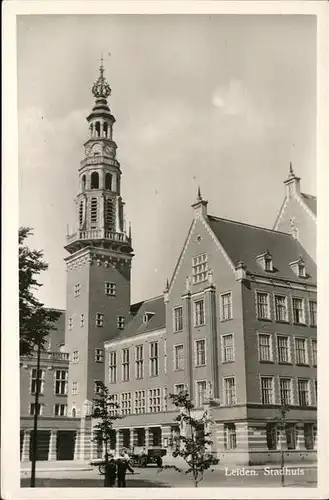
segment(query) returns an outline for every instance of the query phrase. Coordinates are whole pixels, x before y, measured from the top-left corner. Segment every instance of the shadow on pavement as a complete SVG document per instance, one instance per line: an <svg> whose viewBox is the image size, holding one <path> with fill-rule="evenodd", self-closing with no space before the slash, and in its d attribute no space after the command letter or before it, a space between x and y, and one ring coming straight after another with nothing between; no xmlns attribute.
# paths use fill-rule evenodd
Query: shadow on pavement
<svg viewBox="0 0 329 500"><path fill-rule="evenodd" d="M104 484L102 479L60 479L36 478L36 487L57 487L55 488L61 487L65 488L78 487L104 487L103 484ZM127 478L127 487L134 488L166 487L164 488L171 487L164 483L143 479ZM21 487L30 487L30 478L22 478L21 481Z"/></svg>

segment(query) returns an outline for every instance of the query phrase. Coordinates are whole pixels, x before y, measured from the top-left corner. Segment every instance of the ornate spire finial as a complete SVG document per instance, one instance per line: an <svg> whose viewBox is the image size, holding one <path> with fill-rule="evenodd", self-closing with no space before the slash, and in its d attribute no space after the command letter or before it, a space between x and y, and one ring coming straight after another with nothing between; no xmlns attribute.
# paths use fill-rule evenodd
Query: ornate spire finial
<svg viewBox="0 0 329 500"><path fill-rule="evenodd" d="M294 176L294 172L293 170L292 163L290 160L289 171L289 176Z"/></svg>
<svg viewBox="0 0 329 500"><path fill-rule="evenodd" d="M95 98L104 98L106 99L110 94L111 96L111 89L104 75L103 54L101 57L101 62L99 70L100 71L100 75L97 80L93 85L92 90L92 92Z"/></svg>
<svg viewBox="0 0 329 500"><path fill-rule="evenodd" d="M129 231L128 236L131 241L132 234L131 227L131 222L129 222Z"/></svg>
<svg viewBox="0 0 329 500"><path fill-rule="evenodd" d="M200 186L198 186L197 200L200 201L202 200L201 189L200 191Z"/></svg>

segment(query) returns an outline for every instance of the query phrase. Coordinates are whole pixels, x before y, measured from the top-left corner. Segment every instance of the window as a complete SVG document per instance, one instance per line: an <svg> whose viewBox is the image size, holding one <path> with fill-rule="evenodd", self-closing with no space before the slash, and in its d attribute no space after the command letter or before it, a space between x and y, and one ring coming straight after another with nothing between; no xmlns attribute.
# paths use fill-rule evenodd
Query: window
<svg viewBox="0 0 329 500"><path fill-rule="evenodd" d="M125 383L125 381L129 381L130 375L130 367L129 352L129 348L127 348L122 350L122 379Z"/></svg>
<svg viewBox="0 0 329 500"><path fill-rule="evenodd" d="M287 378L280 378L280 397L281 405L291 405L292 403L292 392L291 379Z"/></svg>
<svg viewBox="0 0 329 500"><path fill-rule="evenodd" d="M307 450L314 449L314 439L315 435L314 428L314 424L310 423L305 423L304 426L304 439L305 447Z"/></svg>
<svg viewBox="0 0 329 500"><path fill-rule="evenodd" d="M90 220L92 224L96 224L97 222L97 198L91 198L90 211Z"/></svg>
<svg viewBox="0 0 329 500"><path fill-rule="evenodd" d="M136 346L136 378L138 379L142 379L144 375L144 363L143 354L144 348L143 350L143 345L138 345L140 346Z"/></svg>
<svg viewBox="0 0 329 500"><path fill-rule="evenodd" d="M274 423L270 422L266 424L266 434L267 448L270 450L276 450L277 448L277 425Z"/></svg>
<svg viewBox="0 0 329 500"><path fill-rule="evenodd" d="M104 321L104 314L100 313L96 313L96 326L99 327L103 327Z"/></svg>
<svg viewBox="0 0 329 500"><path fill-rule="evenodd" d="M273 404L273 377L261 377L261 400L263 405L272 404Z"/></svg>
<svg viewBox="0 0 329 500"><path fill-rule="evenodd" d="M135 399L134 403L135 411L136 414L142 414L146 413L146 405L145 390L140 390L135 392Z"/></svg>
<svg viewBox="0 0 329 500"><path fill-rule="evenodd" d="M312 355L312 362L313 366L317 366L317 340L313 339L311 339Z"/></svg>
<svg viewBox="0 0 329 500"><path fill-rule="evenodd" d="M94 383L94 394L98 395L102 394L102 382L98 380L95 380Z"/></svg>
<svg viewBox="0 0 329 500"><path fill-rule="evenodd" d="M73 327L73 317L69 317L68 320L68 330L71 331Z"/></svg>
<svg viewBox="0 0 329 500"><path fill-rule="evenodd" d="M312 326L316 326L317 324L317 302L313 300L310 300L309 303L310 321L310 325Z"/></svg>
<svg viewBox="0 0 329 500"><path fill-rule="evenodd" d="M269 294L261 292L257 292L257 317L260 319L270 319L269 300Z"/></svg>
<svg viewBox="0 0 329 500"><path fill-rule="evenodd" d="M80 327L84 327L84 325L85 317L83 313L81 313L80 316Z"/></svg>
<svg viewBox="0 0 329 500"><path fill-rule="evenodd" d="M72 356L72 362L75 363L79 362L79 352L80 351L77 350L73 351Z"/></svg>
<svg viewBox="0 0 329 500"><path fill-rule="evenodd" d="M76 297L80 296L81 287L80 283L78 283L74 285L74 297Z"/></svg>
<svg viewBox="0 0 329 500"><path fill-rule="evenodd" d="M231 406L236 404L236 394L235 377L228 377L224 378L224 397L225 405Z"/></svg>
<svg viewBox="0 0 329 500"><path fill-rule="evenodd" d="M317 380L314 380L314 388L315 400L316 405L317 403Z"/></svg>
<svg viewBox="0 0 329 500"><path fill-rule="evenodd" d="M264 259L264 265L265 271L270 272L274 271L273 270L273 261L271 257L270 256L266 256Z"/></svg>
<svg viewBox="0 0 329 500"><path fill-rule="evenodd" d="M204 253L193 258L192 261L192 268L193 284L196 284L205 281L207 278L208 265L207 260L207 254Z"/></svg>
<svg viewBox="0 0 329 500"><path fill-rule="evenodd" d="M126 392L128 393L122 393L121 396L121 414L124 415L128 415L132 413L132 405L131 392Z"/></svg>
<svg viewBox="0 0 329 500"><path fill-rule="evenodd" d="M91 175L91 189L98 189L99 187L99 174L97 172L93 172ZM98 121L96 124L96 129L97 127Z"/></svg>
<svg viewBox="0 0 329 500"><path fill-rule="evenodd" d="M271 335L267 334L259 334L258 338L259 354L259 361L272 361L273 359L272 346L272 342Z"/></svg>
<svg viewBox="0 0 329 500"><path fill-rule="evenodd" d="M109 416L113 417L119 415L120 406L119 403L119 397L117 393L112 395L112 399L109 405L108 410Z"/></svg>
<svg viewBox="0 0 329 500"><path fill-rule="evenodd" d="M30 403L29 406L29 414L30 416L34 416L36 407L35 403ZM44 405L43 403L39 403L37 407L38 408L38 412L37 413L39 416L43 414L43 409Z"/></svg>
<svg viewBox="0 0 329 500"><path fill-rule="evenodd" d="M149 392L149 412L153 413L154 412L160 412L161 410L160 387L155 389L150 389Z"/></svg>
<svg viewBox="0 0 329 500"><path fill-rule="evenodd" d="M106 295L115 296L116 294L116 284L114 283L109 282L105 282L105 293Z"/></svg>
<svg viewBox="0 0 329 500"><path fill-rule="evenodd" d="M109 383L116 383L117 379L117 355L116 351L111 351L109 354Z"/></svg>
<svg viewBox="0 0 329 500"><path fill-rule="evenodd" d="M296 428L295 424L287 423L285 428L286 434L287 449L289 450L296 449Z"/></svg>
<svg viewBox="0 0 329 500"><path fill-rule="evenodd" d="M233 293L230 292L223 294L221 296L221 321L233 319L232 318L232 294Z"/></svg>
<svg viewBox="0 0 329 500"><path fill-rule="evenodd" d="M151 342L150 345L150 376L153 377L158 376L159 372L159 367L158 348L158 342Z"/></svg>
<svg viewBox="0 0 329 500"><path fill-rule="evenodd" d="M295 344L296 360L296 364L303 364L303 365L307 364L306 342L306 339L302 338L295 338Z"/></svg>
<svg viewBox="0 0 329 500"><path fill-rule="evenodd" d="M173 329L174 333L182 330L183 328L183 308L181 307L175 307L173 311Z"/></svg>
<svg viewBox="0 0 329 500"><path fill-rule="evenodd" d="M289 338L288 336L278 335L277 338L278 359L279 364L280 363L290 363L291 360L290 355L290 351Z"/></svg>
<svg viewBox="0 0 329 500"><path fill-rule="evenodd" d="M106 173L105 176L105 189L108 190L112 190L112 175L110 173Z"/></svg>
<svg viewBox="0 0 329 500"><path fill-rule="evenodd" d="M168 401L167 389L165 386L163 389L163 411L167 411Z"/></svg>
<svg viewBox="0 0 329 500"><path fill-rule="evenodd" d="M234 348L234 339L233 334L228 334L226 335L222 335L222 361L225 362L230 362L234 361L235 357Z"/></svg>
<svg viewBox="0 0 329 500"><path fill-rule="evenodd" d="M276 320L279 321L285 321L285 323L288 319L287 312L287 298L288 297L284 296L275 295L274 300L275 298L275 308Z"/></svg>
<svg viewBox="0 0 329 500"><path fill-rule="evenodd" d="M37 391L37 370L36 368L32 368L31 373L30 393L34 395ZM40 369L39 372L39 394L43 394L44 390L44 386L45 370Z"/></svg>
<svg viewBox="0 0 329 500"><path fill-rule="evenodd" d="M115 226L115 209L114 200L110 199L108 199L106 200L105 211L105 218L107 227L111 227L110 228Z"/></svg>
<svg viewBox="0 0 329 500"><path fill-rule="evenodd" d="M121 330L123 330L125 325L125 317L123 316L117 316L117 328Z"/></svg>
<svg viewBox="0 0 329 500"><path fill-rule="evenodd" d="M298 266L298 276L301 277L306 277L306 271L305 264L303 263L299 263Z"/></svg>
<svg viewBox="0 0 329 500"><path fill-rule="evenodd" d="M103 356L104 358L103 353L103 349L98 349L100 348L96 349L95 350L95 362L99 363L103 363Z"/></svg>
<svg viewBox="0 0 329 500"><path fill-rule="evenodd" d="M179 393L185 391L185 384L175 384L174 387L174 394L181 394Z"/></svg>
<svg viewBox="0 0 329 500"><path fill-rule="evenodd" d="M67 389L68 371L66 370L56 370L55 375L55 394L58 395L66 395L67 393Z"/></svg>
<svg viewBox="0 0 329 500"><path fill-rule="evenodd" d="M195 313L194 318L194 322L196 327L201 326L205 324L205 318L204 305L204 301L203 299L201 300L195 301L194 306L194 311Z"/></svg>
<svg viewBox="0 0 329 500"><path fill-rule="evenodd" d="M302 406L308 406L310 405L309 384L309 380L298 379L298 397L299 405Z"/></svg>
<svg viewBox="0 0 329 500"><path fill-rule="evenodd" d="M180 345L175 345L174 348L174 369L175 371L184 370L184 347L181 343Z"/></svg>
<svg viewBox="0 0 329 500"><path fill-rule="evenodd" d="M300 324L304 324L305 321L304 316L304 303L303 299L299 298L294 298L292 299L293 309L293 319L294 323Z"/></svg>
<svg viewBox="0 0 329 500"><path fill-rule="evenodd" d="M67 404L55 404L54 407L54 416L66 416L67 414Z"/></svg>
<svg viewBox="0 0 329 500"><path fill-rule="evenodd" d="M78 392L78 382L74 381L73 383L72 381L72 395L76 395Z"/></svg>
<svg viewBox="0 0 329 500"><path fill-rule="evenodd" d="M81 200L79 206L79 223L81 227L83 225L84 217L84 204L83 200ZM83 188L84 190L84 187Z"/></svg>
<svg viewBox="0 0 329 500"><path fill-rule="evenodd" d="M196 340L195 343L195 366L202 366L206 365L206 356L205 339L200 339L202 340Z"/></svg>
<svg viewBox="0 0 329 500"><path fill-rule="evenodd" d="M224 423L224 449L235 449L236 447L236 428L234 423Z"/></svg>
<svg viewBox="0 0 329 500"><path fill-rule="evenodd" d="M203 406L206 395L207 385L206 381L197 381L196 384L196 407L198 408Z"/></svg>

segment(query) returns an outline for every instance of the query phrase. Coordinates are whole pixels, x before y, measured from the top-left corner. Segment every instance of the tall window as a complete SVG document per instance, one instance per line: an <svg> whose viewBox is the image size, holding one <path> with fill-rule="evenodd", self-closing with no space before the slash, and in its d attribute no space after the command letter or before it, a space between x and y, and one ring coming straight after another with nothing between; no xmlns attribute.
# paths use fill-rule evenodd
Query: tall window
<svg viewBox="0 0 329 500"><path fill-rule="evenodd" d="M261 396L262 404L266 405L269 404L273 404L273 377L261 377Z"/></svg>
<svg viewBox="0 0 329 500"><path fill-rule="evenodd" d="M235 449L237 445L236 434L236 428L234 423L224 423L224 449Z"/></svg>
<svg viewBox="0 0 329 500"><path fill-rule="evenodd" d="M72 362L75 363L79 362L79 352L80 351L77 350L73 351L72 356Z"/></svg>
<svg viewBox="0 0 329 500"><path fill-rule="evenodd" d="M285 378L280 378L280 396L281 404L284 405L291 405L292 403L292 394L291 379Z"/></svg>
<svg viewBox="0 0 329 500"><path fill-rule="evenodd" d="M205 324L205 316L204 305L204 301L203 299L201 300L195 301L194 306L194 313L195 311L194 318L194 322L196 327L199 326L201 326Z"/></svg>
<svg viewBox="0 0 329 500"><path fill-rule="evenodd" d="M269 293L257 292L257 317L260 319L270 319L269 298Z"/></svg>
<svg viewBox="0 0 329 500"><path fill-rule="evenodd" d="M174 348L174 370L184 370L184 348L183 344L179 344L181 345L175 345Z"/></svg>
<svg viewBox="0 0 329 500"><path fill-rule="evenodd" d="M109 412L109 416L115 416L119 415L120 411L119 399L119 395L116 393L112 395L112 399L109 405L108 412Z"/></svg>
<svg viewBox="0 0 329 500"><path fill-rule="evenodd" d="M80 315L80 327L84 327L84 324L85 316L82 312Z"/></svg>
<svg viewBox="0 0 329 500"><path fill-rule="evenodd" d="M30 386L31 388L30 393L34 395L37 391L37 370L36 368L32 368L31 373L31 382ZM39 394L43 394L44 392L44 386L45 370L40 369L39 372Z"/></svg>
<svg viewBox="0 0 329 500"><path fill-rule="evenodd" d="M104 321L104 314L100 313L96 313L96 326L99 327L103 327Z"/></svg>
<svg viewBox="0 0 329 500"><path fill-rule="evenodd" d="M74 285L74 296L76 297L80 296L81 287L80 283L78 283Z"/></svg>
<svg viewBox="0 0 329 500"><path fill-rule="evenodd" d="M176 332L181 331L183 328L183 308L181 307L175 307L173 311L173 331Z"/></svg>
<svg viewBox="0 0 329 500"><path fill-rule="evenodd" d="M130 365L129 352L129 348L126 348L122 350L122 379L125 383L125 381L129 381L130 375Z"/></svg>
<svg viewBox="0 0 329 500"><path fill-rule="evenodd" d="M98 380L95 380L94 383L94 394L98 395L102 393L102 382Z"/></svg>
<svg viewBox="0 0 329 500"><path fill-rule="evenodd" d="M106 200L105 211L105 216L106 222L109 227L114 227L115 225L115 211L114 200L110 199L108 199Z"/></svg>
<svg viewBox="0 0 329 500"><path fill-rule="evenodd" d="M144 363L143 354L144 348L143 350L143 345L139 345L137 346L136 347L136 378L138 379L142 379L144 375Z"/></svg>
<svg viewBox="0 0 329 500"><path fill-rule="evenodd" d="M223 294L221 296L221 320L227 320L232 319L232 294L233 293L230 292Z"/></svg>
<svg viewBox="0 0 329 500"><path fill-rule="evenodd" d="M34 416L36 407L35 403L30 403L29 406L29 414L30 416ZM39 416L43 414L43 409L44 405L43 403L39 403L37 407L38 408L38 412L37 413Z"/></svg>
<svg viewBox="0 0 329 500"><path fill-rule="evenodd" d="M145 390L138 390L140 391L135 391L135 399L134 403L135 413L138 414L142 414L146 413L146 405Z"/></svg>
<svg viewBox="0 0 329 500"><path fill-rule="evenodd" d="M117 379L117 355L116 351L111 351L109 354L109 383L116 383Z"/></svg>
<svg viewBox="0 0 329 500"><path fill-rule="evenodd" d="M276 320L279 321L287 321L288 318L287 313L287 297L285 296L275 295L275 308Z"/></svg>
<svg viewBox="0 0 329 500"><path fill-rule="evenodd" d="M296 360L296 364L307 364L306 342L306 339L302 338L295 338L295 344Z"/></svg>
<svg viewBox="0 0 329 500"><path fill-rule="evenodd" d="M90 220L92 224L96 224L97 222L97 198L91 198L90 213Z"/></svg>
<svg viewBox="0 0 329 500"><path fill-rule="evenodd" d="M56 370L55 375L55 394L58 395L66 395L67 393L67 389L68 371L66 370Z"/></svg>
<svg viewBox="0 0 329 500"><path fill-rule="evenodd" d="M99 187L99 176L98 172L93 172L91 175L91 189L98 189Z"/></svg>
<svg viewBox="0 0 329 500"><path fill-rule="evenodd" d="M273 270L273 261L271 257L270 256L266 256L264 259L264 265L265 271L272 272Z"/></svg>
<svg viewBox="0 0 329 500"><path fill-rule="evenodd" d="M234 339L233 334L222 335L222 358L223 362L227 362L234 361L235 357L234 348Z"/></svg>
<svg viewBox="0 0 329 500"><path fill-rule="evenodd" d="M54 407L54 416L66 416L67 414L67 404L55 404Z"/></svg>
<svg viewBox="0 0 329 500"><path fill-rule="evenodd" d="M309 384L309 380L302 379L298 379L298 391L299 405L302 406L308 406L310 405Z"/></svg>
<svg viewBox="0 0 329 500"><path fill-rule="evenodd" d="M207 385L206 381L197 381L196 384L196 407L201 407L203 406L206 395Z"/></svg>
<svg viewBox="0 0 329 500"><path fill-rule="evenodd" d="M125 325L125 317L120 315L121 316L117 316L117 328L121 330L123 330Z"/></svg>
<svg viewBox="0 0 329 500"><path fill-rule="evenodd" d="M149 389L149 412L153 413L154 412L160 412L161 410L161 405L160 388L156 388L154 389Z"/></svg>
<svg viewBox="0 0 329 500"><path fill-rule="evenodd" d="M206 363L206 352L205 339L195 340L195 366L204 366Z"/></svg>
<svg viewBox="0 0 329 500"><path fill-rule="evenodd" d="M104 359L102 358L104 358L104 354L103 349L95 349L95 362L99 363L103 363Z"/></svg>
<svg viewBox="0 0 329 500"><path fill-rule="evenodd" d="M236 403L236 392L235 377L228 377L224 378L224 391L225 405L229 405L229 406L237 404Z"/></svg>
<svg viewBox="0 0 329 500"><path fill-rule="evenodd" d="M267 334L259 334L258 338L259 344L259 360L262 361L272 361L273 358L272 353L272 342L271 335Z"/></svg>
<svg viewBox="0 0 329 500"><path fill-rule="evenodd" d="M317 302L313 300L310 300L309 303L310 321L310 325L312 326L316 326L317 324Z"/></svg>
<svg viewBox="0 0 329 500"><path fill-rule="evenodd" d="M287 423L285 429L286 436L287 448L289 450L296 449L296 428L295 424L289 423Z"/></svg>
<svg viewBox="0 0 329 500"><path fill-rule="evenodd" d="M116 294L116 284L114 283L109 282L105 282L105 293L106 295L115 296Z"/></svg>
<svg viewBox="0 0 329 500"><path fill-rule="evenodd" d="M207 260L207 254L205 253L192 258L192 268L193 284L196 284L205 281L207 278L208 265Z"/></svg>
<svg viewBox="0 0 329 500"><path fill-rule="evenodd" d="M84 203L81 199L79 207L79 222L80 226L82 226L84 218Z"/></svg>
<svg viewBox="0 0 329 500"><path fill-rule="evenodd" d="M301 277L306 277L306 269L304 264L303 263L299 263L298 266L298 276Z"/></svg>
<svg viewBox="0 0 329 500"><path fill-rule="evenodd" d="M299 323L303 324L305 323L304 310L304 303L303 299L299 298L294 298L292 299L293 309L293 317L294 323Z"/></svg>
<svg viewBox="0 0 329 500"><path fill-rule="evenodd" d="M313 339L311 340L312 354L312 362L313 366L317 366L317 340Z"/></svg>
<svg viewBox="0 0 329 500"><path fill-rule="evenodd" d="M150 375L151 377L158 376L159 372L159 357L158 342L151 342L150 345Z"/></svg>
<svg viewBox="0 0 329 500"><path fill-rule="evenodd" d="M287 336L279 335L281 336L277 336L278 359L279 364L280 363L289 363L290 361L289 337Z"/></svg>
<svg viewBox="0 0 329 500"><path fill-rule="evenodd" d="M72 395L76 395L78 392L78 383L77 381L73 381L72 384Z"/></svg>
<svg viewBox="0 0 329 500"><path fill-rule="evenodd" d="M276 450L277 448L277 426L275 423L269 422L266 425L266 434L267 448L270 450Z"/></svg>
<svg viewBox="0 0 329 500"><path fill-rule="evenodd" d="M105 176L105 189L108 190L112 190L112 175L110 173L106 173Z"/></svg>
<svg viewBox="0 0 329 500"><path fill-rule="evenodd" d="M315 438L314 424L310 423L305 423L304 426L304 438L305 448L308 450L314 449L314 436Z"/></svg>
<svg viewBox="0 0 329 500"><path fill-rule="evenodd" d="M132 413L132 403L131 392L126 392L128 393L122 393L121 396L121 414L124 415L128 415Z"/></svg>
<svg viewBox="0 0 329 500"><path fill-rule="evenodd" d="M73 328L73 317L69 317L68 320L68 329L70 332Z"/></svg>

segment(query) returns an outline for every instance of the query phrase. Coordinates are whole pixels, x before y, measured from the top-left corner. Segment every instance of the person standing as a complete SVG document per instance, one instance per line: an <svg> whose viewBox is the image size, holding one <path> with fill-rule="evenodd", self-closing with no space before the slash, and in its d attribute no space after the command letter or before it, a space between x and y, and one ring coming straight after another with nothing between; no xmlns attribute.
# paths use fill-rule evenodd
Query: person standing
<svg viewBox="0 0 329 500"><path fill-rule="evenodd" d="M105 467L105 479L104 486L109 487L113 487L115 484L116 477L117 471L117 465L113 455L110 454L108 457L108 461Z"/></svg>
<svg viewBox="0 0 329 500"><path fill-rule="evenodd" d="M125 453L122 451L117 461L117 481L118 487L126 487L126 473L128 469L134 475L134 471L130 465Z"/></svg>

